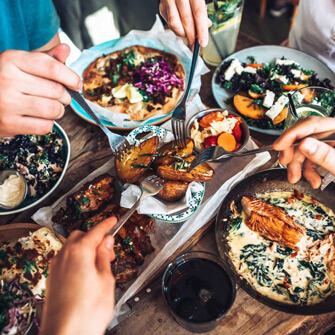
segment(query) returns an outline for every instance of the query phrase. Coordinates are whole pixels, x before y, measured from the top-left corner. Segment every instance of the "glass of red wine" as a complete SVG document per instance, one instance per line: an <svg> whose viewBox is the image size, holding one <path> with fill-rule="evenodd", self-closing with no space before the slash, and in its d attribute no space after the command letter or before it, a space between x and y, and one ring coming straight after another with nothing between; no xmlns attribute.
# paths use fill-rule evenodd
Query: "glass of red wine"
<svg viewBox="0 0 335 335"><path fill-rule="evenodd" d="M189 252L179 256L169 264L163 276L162 283L162 288L163 296L175 320L184 328L189 331L197 333L209 332L215 328L230 309L235 299L236 293L236 283L227 273L225 264L220 258L213 254L206 252Z"/></svg>

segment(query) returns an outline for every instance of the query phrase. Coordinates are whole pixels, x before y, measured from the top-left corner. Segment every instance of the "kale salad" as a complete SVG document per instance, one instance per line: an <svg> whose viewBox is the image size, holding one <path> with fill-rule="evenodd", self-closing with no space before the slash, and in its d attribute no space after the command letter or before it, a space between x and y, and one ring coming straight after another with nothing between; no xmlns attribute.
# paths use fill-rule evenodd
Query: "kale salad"
<svg viewBox="0 0 335 335"><path fill-rule="evenodd" d="M283 129L288 110L288 100L287 93L296 91L308 86L314 86L323 87L331 90L334 88L330 80L327 78L320 80L316 72L309 69L305 69L295 61L284 58L277 58L274 62L268 63L258 63L254 56L248 56L248 63L242 63L236 58L231 59L222 63L216 75L215 80L216 84L229 92L233 96L225 101L226 104L233 104L239 113L242 114L249 126L253 126L262 129L274 129L281 130ZM326 108L334 106L334 99L326 96L322 98L322 105Z"/></svg>

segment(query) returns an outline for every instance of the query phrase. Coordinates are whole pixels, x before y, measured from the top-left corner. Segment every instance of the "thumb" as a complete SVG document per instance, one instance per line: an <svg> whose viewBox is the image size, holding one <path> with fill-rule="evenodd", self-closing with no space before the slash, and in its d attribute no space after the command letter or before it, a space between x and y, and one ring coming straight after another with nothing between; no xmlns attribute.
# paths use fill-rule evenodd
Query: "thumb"
<svg viewBox="0 0 335 335"><path fill-rule="evenodd" d="M66 60L69 55L70 51L70 47L66 44L62 43L63 44L59 44L53 48L45 52L48 54L52 56L59 61L63 63L65 63Z"/></svg>
<svg viewBox="0 0 335 335"><path fill-rule="evenodd" d="M105 237L104 238L100 244L97 249L96 258L96 265L99 272L111 272L111 267L110 263L115 259L114 246L114 238L109 235Z"/></svg>
<svg viewBox="0 0 335 335"><path fill-rule="evenodd" d="M300 151L311 161L327 170L335 175L335 149L329 145L325 143L319 141L313 138L308 138L303 140L299 146Z"/></svg>

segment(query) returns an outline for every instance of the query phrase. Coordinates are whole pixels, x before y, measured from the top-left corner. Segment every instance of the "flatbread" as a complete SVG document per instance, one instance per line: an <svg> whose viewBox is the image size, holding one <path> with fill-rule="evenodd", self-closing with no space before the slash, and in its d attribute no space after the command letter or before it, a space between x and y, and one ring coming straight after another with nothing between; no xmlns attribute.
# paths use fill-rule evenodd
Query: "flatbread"
<svg viewBox="0 0 335 335"><path fill-rule="evenodd" d="M175 55L157 49L141 46L134 46L99 57L94 61L83 71L83 93L85 98L101 106L109 109L114 112L129 114L131 120L141 121L151 117L157 114L166 114L173 110L183 93L184 88L185 74L184 68ZM171 84L166 92L159 91L158 85L154 85L154 93L149 93L146 91L140 90L135 86L140 84L139 77L139 73L144 64L156 63L163 60L168 65L169 71L181 81L181 84ZM112 89L126 84L136 87L136 89L143 97L142 101L131 103L128 98L117 98L113 96Z"/></svg>
<svg viewBox="0 0 335 335"><path fill-rule="evenodd" d="M34 232L30 233L29 236L23 237L17 240L9 243L4 243L0 245L0 280L4 280L9 282L13 280L18 280L19 282L28 286L34 294L45 295L46 279L48 275L48 270L50 261L55 254L62 248L62 243L51 229L44 227Z"/></svg>

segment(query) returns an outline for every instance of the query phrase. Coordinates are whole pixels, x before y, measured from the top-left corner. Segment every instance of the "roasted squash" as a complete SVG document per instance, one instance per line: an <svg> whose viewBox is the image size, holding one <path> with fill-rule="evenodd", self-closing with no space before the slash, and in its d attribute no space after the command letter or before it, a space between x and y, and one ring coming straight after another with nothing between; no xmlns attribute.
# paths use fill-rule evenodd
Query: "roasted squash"
<svg viewBox="0 0 335 335"><path fill-rule="evenodd" d="M255 69L262 68L263 68L264 64L251 63L246 65L248 67L257 68Z"/></svg>
<svg viewBox="0 0 335 335"><path fill-rule="evenodd" d="M155 136L143 142L139 145L133 146L120 158L116 158L115 161L116 172L118 177L121 181L130 183L134 183L140 179L144 174L147 170L147 168L141 168L141 166L150 166L153 159L152 155L156 153L159 141L159 137Z"/></svg>
<svg viewBox="0 0 335 335"><path fill-rule="evenodd" d="M288 91L296 91L303 88L309 86L306 84L296 84L298 85L292 84L287 84L289 85L284 85L282 86L283 90Z"/></svg>
<svg viewBox="0 0 335 335"><path fill-rule="evenodd" d="M253 103L254 100L250 98L240 94L236 94L234 97L233 102L235 107L239 113L247 117L254 119L259 120L264 118L265 110L266 109L261 108L256 104Z"/></svg>
<svg viewBox="0 0 335 335"><path fill-rule="evenodd" d="M196 181L201 182L205 182L211 180L214 176L215 172L206 162L197 166L197 167L188 173L187 168L179 169L175 169L175 164L166 165L162 165L157 168L158 175L165 179L170 180L189 182ZM196 156L192 155L184 159L187 163L191 163Z"/></svg>
<svg viewBox="0 0 335 335"><path fill-rule="evenodd" d="M312 89L306 88L301 91L301 92L304 96L304 98L305 102L309 104L309 103L313 102L312 101L316 96L316 94L314 90Z"/></svg>
<svg viewBox="0 0 335 335"><path fill-rule="evenodd" d="M183 158L187 157L193 153L194 145L194 143L192 139L187 139L187 146L184 148L180 149L174 145L174 141L168 143L164 145L160 148L158 149L157 153L163 155L163 157L155 159L152 166L156 167L160 165L166 165L171 164L175 161L174 160L171 156L177 156Z"/></svg>
<svg viewBox="0 0 335 335"><path fill-rule="evenodd" d="M283 109L280 114L277 115L273 121L273 124L276 125L280 123L286 119L288 111L288 108L287 107Z"/></svg>
<svg viewBox="0 0 335 335"><path fill-rule="evenodd" d="M248 90L248 93L251 98L255 99L259 98L263 98L265 97L265 93L256 93L250 90Z"/></svg>
<svg viewBox="0 0 335 335"><path fill-rule="evenodd" d="M185 195L188 188L189 183L188 182L176 181L170 181L169 179L165 185L162 190L158 193L158 197L163 200L168 202L172 202L180 200Z"/></svg>
<svg viewBox="0 0 335 335"><path fill-rule="evenodd" d="M231 152L235 150L236 148L236 140L234 136L232 134L228 133L223 133L219 135L218 140L218 145L224 149L226 151Z"/></svg>

